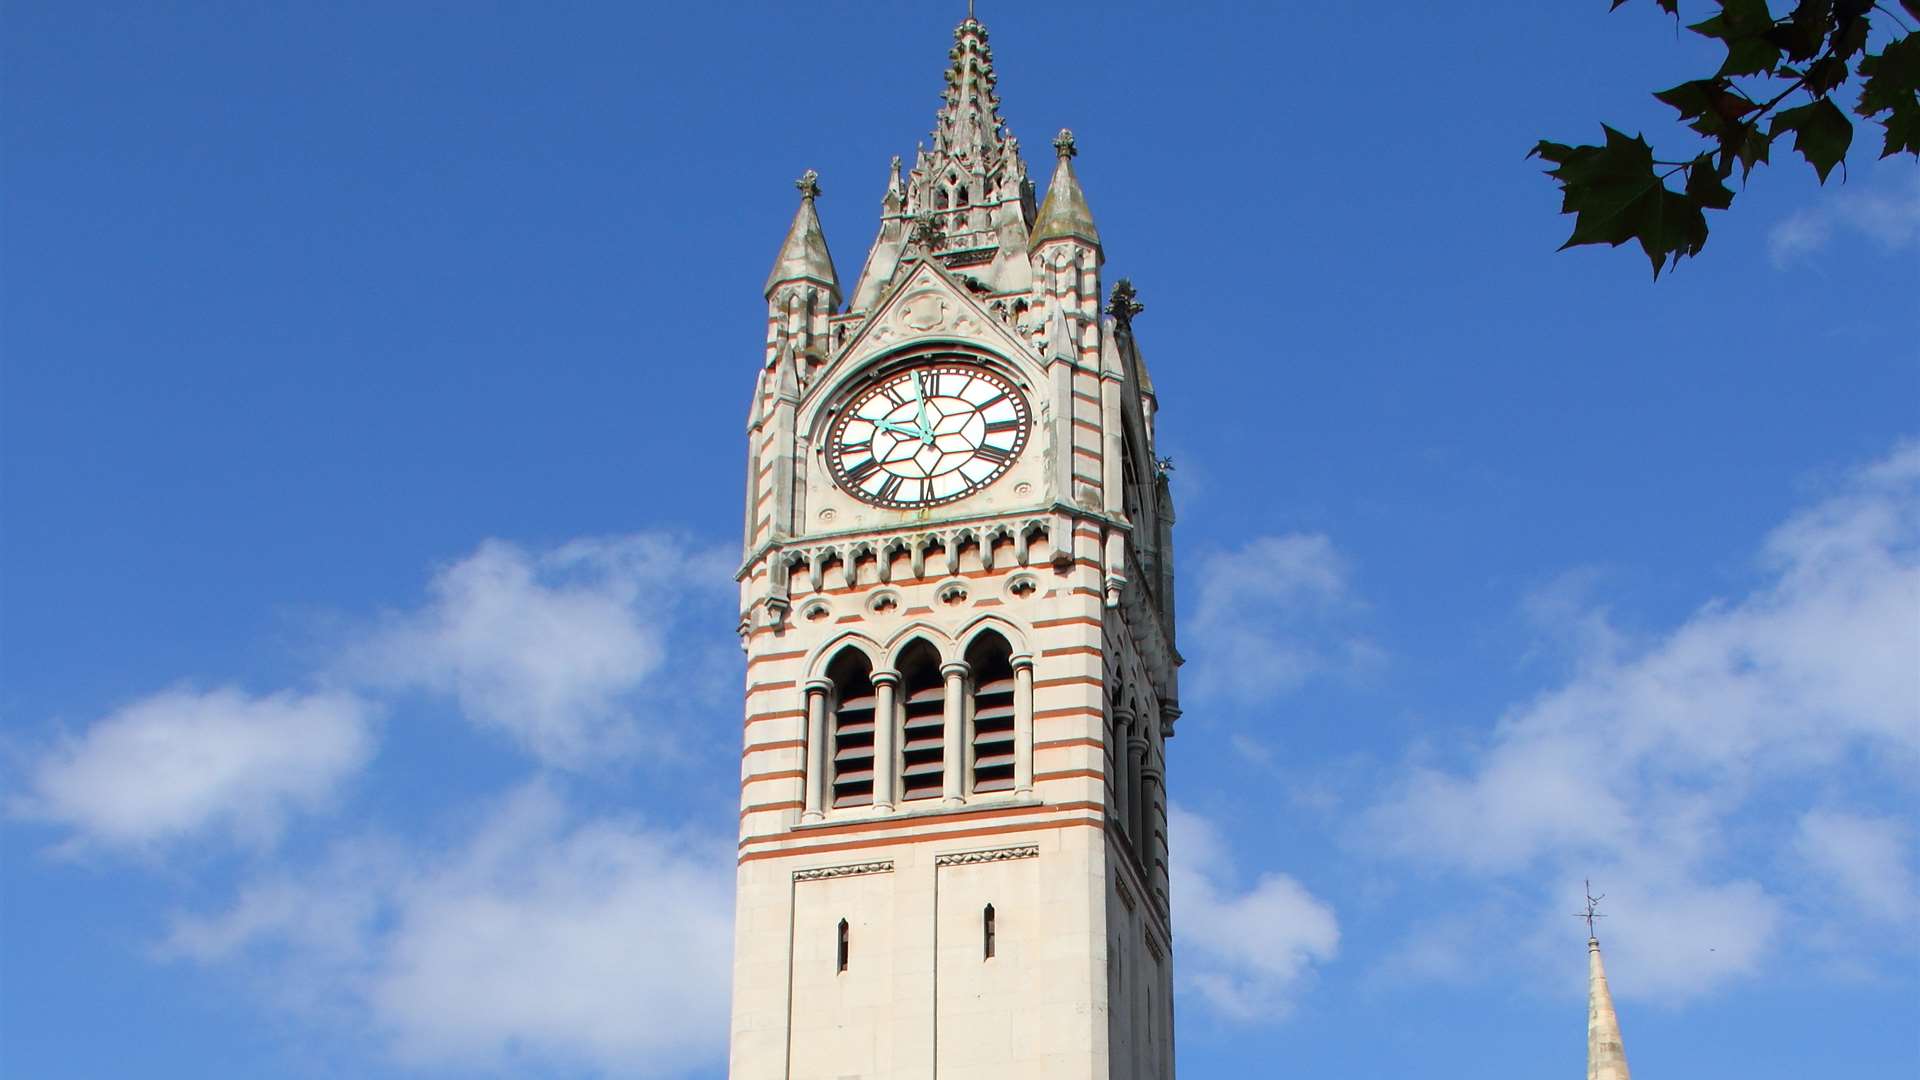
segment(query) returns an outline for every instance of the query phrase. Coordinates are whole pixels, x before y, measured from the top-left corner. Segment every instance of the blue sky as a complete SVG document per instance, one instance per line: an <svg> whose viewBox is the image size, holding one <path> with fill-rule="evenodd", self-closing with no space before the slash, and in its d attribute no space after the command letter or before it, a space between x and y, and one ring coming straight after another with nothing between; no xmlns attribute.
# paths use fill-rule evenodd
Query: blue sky
<svg viewBox="0 0 1920 1080"><path fill-rule="evenodd" d="M888 159L925 137L958 5L233 5L164 12L150 5L13 3L0 36L4 174L3 444L0 1069L20 1077L722 1076L739 675L732 633L743 419L764 329L760 289L809 166L843 279L855 274L875 228ZM1183 1075L1536 1077L1579 1074L1584 1045L1582 878L1608 894L1603 935L1632 1063L1645 1076L1907 1078L1918 1062L1915 796L1920 774L1920 167L1861 156L1825 189L1784 153L1720 216L1705 254L1654 285L1637 251L1553 252L1571 226L1526 149L1539 137L1590 141L1602 120L1672 143L1681 135L1648 95L1714 62L1646 3L1610 15L1597 3L1466 5L985 5L1008 122L1030 149L1068 125L1114 274L1136 280L1178 502L1186 713L1171 751Z"/></svg>

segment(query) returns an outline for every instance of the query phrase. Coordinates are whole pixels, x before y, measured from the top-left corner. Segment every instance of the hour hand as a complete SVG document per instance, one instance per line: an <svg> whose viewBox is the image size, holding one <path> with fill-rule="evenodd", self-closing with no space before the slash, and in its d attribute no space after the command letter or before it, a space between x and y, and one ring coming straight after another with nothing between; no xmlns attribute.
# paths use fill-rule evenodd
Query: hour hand
<svg viewBox="0 0 1920 1080"><path fill-rule="evenodd" d="M925 432L917 427L908 427L887 421L874 421L875 427L881 430L925 440Z"/></svg>

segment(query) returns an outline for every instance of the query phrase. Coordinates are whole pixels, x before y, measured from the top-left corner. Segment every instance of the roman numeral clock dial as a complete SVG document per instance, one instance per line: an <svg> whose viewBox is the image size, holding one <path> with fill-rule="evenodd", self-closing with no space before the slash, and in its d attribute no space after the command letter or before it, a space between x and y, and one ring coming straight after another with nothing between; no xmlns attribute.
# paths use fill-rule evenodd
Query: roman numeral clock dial
<svg viewBox="0 0 1920 1080"><path fill-rule="evenodd" d="M918 508L952 502L979 491L995 481L1017 460L1030 435L1030 416L1027 401L1009 381L979 365L948 363L911 368L885 377L848 402L830 428L827 456L835 482L866 503L891 508Z"/></svg>

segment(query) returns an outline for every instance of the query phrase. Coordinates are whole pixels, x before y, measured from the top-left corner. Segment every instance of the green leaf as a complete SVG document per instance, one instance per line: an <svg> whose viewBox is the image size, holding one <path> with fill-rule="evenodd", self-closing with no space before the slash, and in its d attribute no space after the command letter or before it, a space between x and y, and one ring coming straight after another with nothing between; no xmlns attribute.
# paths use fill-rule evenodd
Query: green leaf
<svg viewBox="0 0 1920 1080"><path fill-rule="evenodd" d="M1763 36L1736 38L1728 41L1726 58L1717 74L1722 77L1756 74L1771 71L1781 60L1781 49Z"/></svg>
<svg viewBox="0 0 1920 1080"><path fill-rule="evenodd" d="M1640 135L1630 138L1604 124L1605 145L1570 146L1542 140L1531 153L1556 164L1548 173L1563 185L1562 212L1576 215L1574 229L1562 248L1591 244L1619 245L1637 238L1652 262L1656 278L1666 264L1697 252L1706 239L1706 225L1698 203L1691 197L1668 190L1654 171L1652 149Z"/></svg>
<svg viewBox="0 0 1920 1080"><path fill-rule="evenodd" d="M1761 133L1757 123L1743 125L1744 135L1734 147L1734 152L1742 166L1742 180L1745 181L1754 165L1769 163L1772 138Z"/></svg>
<svg viewBox="0 0 1920 1080"><path fill-rule="evenodd" d="M1885 139L1881 158L1904 152L1920 156L1920 106L1909 104L1895 110L1881 122L1885 129Z"/></svg>
<svg viewBox="0 0 1920 1080"><path fill-rule="evenodd" d="M1682 120L1690 120L1707 112L1713 107L1714 98L1725 86L1724 80L1716 79L1688 81L1666 90L1657 92L1653 95L1656 99L1676 109Z"/></svg>
<svg viewBox="0 0 1920 1080"><path fill-rule="evenodd" d="M1913 102L1920 93L1920 36L1910 35L1889 43L1880 55L1867 55L1860 61L1859 72L1863 79L1859 101L1855 110L1858 115L1865 116Z"/></svg>
<svg viewBox="0 0 1920 1080"><path fill-rule="evenodd" d="M1662 185L1656 185L1656 190L1641 200L1638 232L1642 248L1652 261L1654 278L1657 279L1665 263L1677 264L1681 258L1697 254L1704 246L1708 233L1708 227L1699 206L1687 196L1670 191Z"/></svg>
<svg viewBox="0 0 1920 1080"><path fill-rule="evenodd" d="M1881 54L1864 56L1858 68L1863 80L1855 114L1876 119L1886 130L1881 158L1904 152L1920 155L1920 36L1909 35L1889 43Z"/></svg>
<svg viewBox="0 0 1920 1080"><path fill-rule="evenodd" d="M1687 28L1704 36L1728 40L1759 35L1768 31L1774 24L1774 18L1768 10L1765 0L1719 0L1721 12Z"/></svg>
<svg viewBox="0 0 1920 1080"><path fill-rule="evenodd" d="M1852 124L1830 99L1823 98L1806 105L1783 111L1775 116L1769 134L1770 139L1790 129L1795 133L1794 147L1814 168L1823 183L1835 165L1844 158L1853 136Z"/></svg>
<svg viewBox="0 0 1920 1080"><path fill-rule="evenodd" d="M1688 170L1686 193L1696 204L1707 209L1724 210L1730 206L1734 196L1733 192L1725 186L1721 177L1712 166L1712 154L1703 154L1692 163Z"/></svg>
<svg viewBox="0 0 1920 1080"><path fill-rule="evenodd" d="M1830 54L1845 60L1865 47L1870 22L1863 16L1842 16L1836 20L1834 29L1830 37L1829 50Z"/></svg>
<svg viewBox="0 0 1920 1080"><path fill-rule="evenodd" d="M1815 96L1825 96L1846 80L1849 72L1847 63L1839 58L1829 55L1818 60L1809 67L1805 75L1805 82L1808 89Z"/></svg>
<svg viewBox="0 0 1920 1080"><path fill-rule="evenodd" d="M1795 62L1809 60L1818 53L1832 19L1833 0L1799 0L1786 21L1775 26L1770 33L1771 39L1785 50Z"/></svg>

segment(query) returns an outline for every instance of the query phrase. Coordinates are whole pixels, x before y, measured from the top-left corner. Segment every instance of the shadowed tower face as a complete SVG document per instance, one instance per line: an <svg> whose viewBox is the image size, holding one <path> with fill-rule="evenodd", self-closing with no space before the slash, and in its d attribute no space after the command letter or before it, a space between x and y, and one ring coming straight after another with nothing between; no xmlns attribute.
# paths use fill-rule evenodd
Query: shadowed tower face
<svg viewBox="0 0 1920 1080"><path fill-rule="evenodd" d="M1002 118L986 28L970 16L955 29L936 126L907 168L897 157L884 175L878 232L859 276L844 293L814 206L822 186L811 171L799 180L800 204L767 283L767 342L749 412L739 629L747 656L731 1058L733 1080L880 1078L1172 1078L1172 982L1167 880L1165 746L1179 716L1173 619L1172 502L1152 437L1158 403L1131 326L1141 307L1123 280L1103 307L1102 242L1074 170L1075 142L1065 130L1051 143L1052 177L1040 202L1019 145Z"/></svg>

